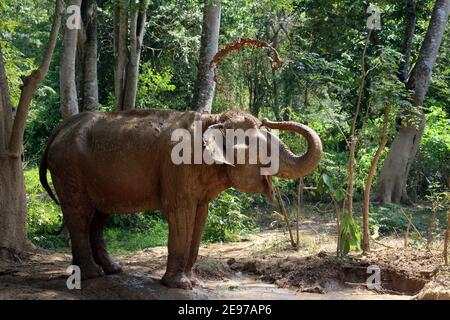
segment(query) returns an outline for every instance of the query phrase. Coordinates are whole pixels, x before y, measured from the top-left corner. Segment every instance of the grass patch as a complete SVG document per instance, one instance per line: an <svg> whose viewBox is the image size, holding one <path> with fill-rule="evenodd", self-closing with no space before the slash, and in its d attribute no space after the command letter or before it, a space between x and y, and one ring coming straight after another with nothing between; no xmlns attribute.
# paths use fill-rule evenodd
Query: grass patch
<svg viewBox="0 0 450 320"><path fill-rule="evenodd" d="M110 228L106 230L105 235L108 245L108 250L113 254L117 254L142 250L147 248L167 245L168 233L168 227L166 221L160 221L155 226L155 227L145 232L133 230L126 230L115 228Z"/></svg>
<svg viewBox="0 0 450 320"><path fill-rule="evenodd" d="M60 228L62 223L62 213L60 207L56 204L53 201L47 194L41 185L39 180L38 167L33 167L25 170L24 174L25 180L25 185L27 197L28 217L28 233L31 240L37 236L43 235L56 234Z"/></svg>

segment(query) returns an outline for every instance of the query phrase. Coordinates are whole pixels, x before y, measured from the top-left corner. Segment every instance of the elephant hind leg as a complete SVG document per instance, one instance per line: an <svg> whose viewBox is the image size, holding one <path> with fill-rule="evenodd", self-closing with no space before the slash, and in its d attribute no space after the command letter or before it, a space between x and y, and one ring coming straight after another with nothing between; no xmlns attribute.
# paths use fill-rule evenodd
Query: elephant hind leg
<svg viewBox="0 0 450 320"><path fill-rule="evenodd" d="M90 242L91 248L93 255L94 260L103 270L107 274L113 274L122 272L122 267L116 262L112 259L107 250L107 246L103 234L106 223L110 215L96 211L90 225Z"/></svg>
<svg viewBox="0 0 450 320"><path fill-rule="evenodd" d="M90 231L89 233L91 219L94 213L94 209L87 206L67 206L62 203L62 207L65 223L70 234L73 260L72 263L80 267L82 279L86 279L98 277L103 275L102 268L96 264L93 258L90 242Z"/></svg>

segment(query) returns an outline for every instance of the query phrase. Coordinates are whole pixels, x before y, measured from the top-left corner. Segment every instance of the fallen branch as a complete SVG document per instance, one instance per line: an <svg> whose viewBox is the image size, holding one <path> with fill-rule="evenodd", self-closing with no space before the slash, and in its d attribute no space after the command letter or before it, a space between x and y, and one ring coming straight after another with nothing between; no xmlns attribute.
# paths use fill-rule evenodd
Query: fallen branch
<svg viewBox="0 0 450 320"><path fill-rule="evenodd" d="M394 247L386 245L374 239L372 239L373 242L382 246L390 249L394 249Z"/></svg>

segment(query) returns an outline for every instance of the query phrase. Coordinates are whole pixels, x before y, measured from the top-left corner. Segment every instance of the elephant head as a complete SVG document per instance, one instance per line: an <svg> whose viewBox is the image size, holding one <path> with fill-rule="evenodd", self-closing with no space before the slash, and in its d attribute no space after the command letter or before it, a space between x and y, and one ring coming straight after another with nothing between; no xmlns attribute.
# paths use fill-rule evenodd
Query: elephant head
<svg viewBox="0 0 450 320"><path fill-rule="evenodd" d="M295 122L289 121L275 122L265 119L261 121L255 117L247 113L237 110L231 110L215 116L213 123L210 128L217 128L221 129L224 136L226 136L228 129L240 129L244 130L251 129L252 134L245 137L245 140L237 141L233 140L231 144L224 143L225 149L232 147L235 151L244 149L246 162L241 164L236 161L237 152L233 153L235 158L231 159L220 157L215 159L222 163L226 164L226 171L233 187L243 192L256 193L261 193L266 195L273 200L271 180L269 176L274 175L282 178L297 179L306 176L316 168L320 161L322 153L322 143L317 133L313 130L305 125ZM275 145L278 149L278 169L276 173L270 174L261 174L261 168L268 167L262 163L259 158L256 164L249 163L249 144L256 135L259 139L258 147L265 144L269 154L272 155L271 146ZM300 156L293 154L285 144L276 136L267 131L267 128L294 132L300 134L306 139L308 146L306 153Z"/></svg>

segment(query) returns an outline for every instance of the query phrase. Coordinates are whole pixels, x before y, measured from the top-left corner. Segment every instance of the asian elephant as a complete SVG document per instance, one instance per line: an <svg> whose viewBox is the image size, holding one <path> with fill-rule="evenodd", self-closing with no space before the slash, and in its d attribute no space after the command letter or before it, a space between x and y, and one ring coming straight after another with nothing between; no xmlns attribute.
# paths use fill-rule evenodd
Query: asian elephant
<svg viewBox="0 0 450 320"><path fill-rule="evenodd" d="M112 259L108 253L102 231L109 216L113 214L125 214L150 210L162 210L168 221L169 231L167 269L161 281L167 286L189 289L195 284L192 268L196 260L208 209L208 203L226 189L232 187L244 192L260 193L272 197L271 178L260 174L261 162L234 164L224 160L210 164L174 164L171 155L175 143L172 138L173 130L182 128L192 133L194 122L200 123L203 131L212 128L221 130L232 129L253 129L257 132L266 131L266 141L279 138L268 132L267 128L291 131L302 135L308 143L307 153L300 156L295 155L280 141L279 146L279 169L276 176L294 179L308 175L319 163L322 152L321 140L315 131L304 125L294 122L273 122L266 120L261 121L253 116L240 110L232 110L219 114L206 114L152 109L105 113L85 112L74 116L61 123L55 130L49 141L40 165L40 181L53 200L60 203L65 223L70 234L73 260L73 264L79 265L83 279L121 272L121 266ZM50 172L58 201L48 184L46 174L47 168ZM207 142L201 141L202 148L207 148Z"/></svg>

